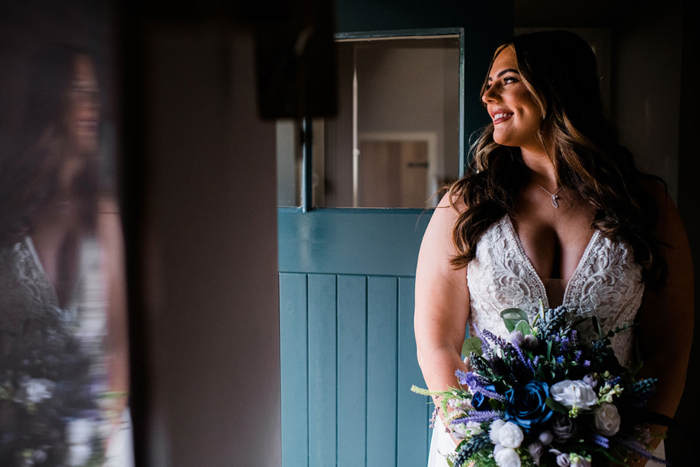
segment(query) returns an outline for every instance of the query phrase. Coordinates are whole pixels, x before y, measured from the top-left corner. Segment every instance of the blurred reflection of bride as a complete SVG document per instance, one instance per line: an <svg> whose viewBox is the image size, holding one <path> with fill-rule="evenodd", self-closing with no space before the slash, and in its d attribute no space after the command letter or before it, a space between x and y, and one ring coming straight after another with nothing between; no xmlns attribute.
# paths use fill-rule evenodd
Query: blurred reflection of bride
<svg viewBox="0 0 700 467"><path fill-rule="evenodd" d="M85 49L66 45L51 45L34 54L26 85L26 100L23 118L10 147L0 153L0 465L82 465L119 454L127 447L128 433L124 431L124 421L129 421L125 395L128 385L125 302L120 226L115 202L100 193L98 181L98 133L100 113L99 92L94 63ZM116 460L108 465L128 465Z"/></svg>

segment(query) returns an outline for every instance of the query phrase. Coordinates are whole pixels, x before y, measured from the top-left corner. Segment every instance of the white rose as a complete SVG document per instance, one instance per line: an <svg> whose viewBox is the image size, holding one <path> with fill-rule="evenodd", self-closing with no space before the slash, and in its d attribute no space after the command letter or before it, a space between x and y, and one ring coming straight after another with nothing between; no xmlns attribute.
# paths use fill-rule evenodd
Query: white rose
<svg viewBox="0 0 700 467"><path fill-rule="evenodd" d="M35 404L40 403L42 400L51 398L56 385L54 382L46 379L36 379L25 376L20 383L20 388L15 397L15 402L27 402Z"/></svg>
<svg viewBox="0 0 700 467"><path fill-rule="evenodd" d="M572 380L565 380L553 385L550 390L552 396L554 400L560 403L569 409L576 407L582 409L588 409L597 404L598 400L596 395L591 386L580 380L570 381Z"/></svg>
<svg viewBox="0 0 700 467"><path fill-rule="evenodd" d="M515 450L510 448L504 447L496 453L494 457L496 464L500 467L521 467L521 462L520 458L518 454Z"/></svg>
<svg viewBox="0 0 700 467"><path fill-rule="evenodd" d="M452 433L454 437L460 439L464 439L466 436L467 432L467 428L465 424L461 423L459 424L453 424L451 427Z"/></svg>
<svg viewBox="0 0 700 467"><path fill-rule="evenodd" d="M496 445L499 444L499 432L501 428L505 425L505 421L501 419L497 419L499 420L494 421L491 426L489 431L491 442Z"/></svg>
<svg viewBox="0 0 700 467"><path fill-rule="evenodd" d="M519 426L511 422L506 422L503 426L498 433L499 443L506 448L510 448L514 449L519 447L525 437L522 431Z"/></svg>
<svg viewBox="0 0 700 467"><path fill-rule="evenodd" d="M90 458L91 453L91 449L89 445L82 444L78 445L71 445L69 449L69 453L68 464L72 467L82 466L86 464Z"/></svg>
<svg viewBox="0 0 700 467"><path fill-rule="evenodd" d="M77 419L69 422L67 426L67 440L70 445L79 445L88 444L93 433L93 422L87 419Z"/></svg>
<svg viewBox="0 0 700 467"><path fill-rule="evenodd" d="M620 417L617 409L615 405L608 403L603 403L595 412L595 426L599 433L606 436L613 436L619 431L620 425Z"/></svg>

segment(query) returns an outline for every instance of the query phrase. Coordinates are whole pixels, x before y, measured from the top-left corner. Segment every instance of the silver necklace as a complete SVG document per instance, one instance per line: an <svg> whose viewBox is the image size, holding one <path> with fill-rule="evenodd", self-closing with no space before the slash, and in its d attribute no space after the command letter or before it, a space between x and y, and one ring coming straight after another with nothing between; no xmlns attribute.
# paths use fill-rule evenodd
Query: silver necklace
<svg viewBox="0 0 700 467"><path fill-rule="evenodd" d="M540 188L546 192L551 196L551 200L553 207L558 209L559 208L559 204L557 200L562 198L557 194L565 187L561 187L554 193L551 192L538 183L536 182L535 182Z"/></svg>

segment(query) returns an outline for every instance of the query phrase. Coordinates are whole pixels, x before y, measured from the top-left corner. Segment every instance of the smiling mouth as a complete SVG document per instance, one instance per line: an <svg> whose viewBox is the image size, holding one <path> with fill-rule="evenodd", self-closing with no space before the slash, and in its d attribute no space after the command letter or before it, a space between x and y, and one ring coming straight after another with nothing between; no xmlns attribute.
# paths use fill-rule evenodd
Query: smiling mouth
<svg viewBox="0 0 700 467"><path fill-rule="evenodd" d="M495 125L503 122L511 118L514 114L512 113L498 113L493 115L493 124Z"/></svg>

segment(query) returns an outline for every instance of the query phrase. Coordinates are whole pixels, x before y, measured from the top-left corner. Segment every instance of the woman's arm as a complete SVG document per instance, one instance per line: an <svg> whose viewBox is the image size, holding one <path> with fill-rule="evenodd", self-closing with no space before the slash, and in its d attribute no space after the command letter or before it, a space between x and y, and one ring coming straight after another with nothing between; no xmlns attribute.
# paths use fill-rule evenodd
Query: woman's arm
<svg viewBox="0 0 700 467"><path fill-rule="evenodd" d="M638 317L639 325L637 336L644 366L639 376L658 378L657 392L647 406L649 410L673 417L683 393L693 334L694 309L693 270L689 243L679 214L670 197L664 189L657 184L650 188L659 208L659 219L656 232L657 237L662 243L662 253L668 265L668 279L665 285L659 290L646 289ZM655 426L652 431L662 433L666 430ZM653 444L654 448L659 443L658 439ZM637 465L646 465L643 460Z"/></svg>
<svg viewBox="0 0 700 467"><path fill-rule="evenodd" d="M129 386L127 314L124 256L119 213L115 201L108 199L101 199L99 204L98 225L98 238L100 243L102 256L101 260L102 274L106 281L107 295L107 362L109 382L109 391L124 394L115 399L114 409L116 418L115 423L119 423L122 410L127 406Z"/></svg>
<svg viewBox="0 0 700 467"><path fill-rule="evenodd" d="M454 372L459 369L467 371L466 365L461 359L461 349L465 334L469 312L469 296L466 277L466 268L456 270L450 265L450 260L456 253L452 238L452 230L458 214L449 204L449 193L440 202L434 213L423 238L419 255L416 275L414 327L417 345L418 361L429 390L443 390L449 387L458 387L458 381ZM463 204L454 199L456 209L464 209ZM440 401L434 400L438 406Z"/></svg>

